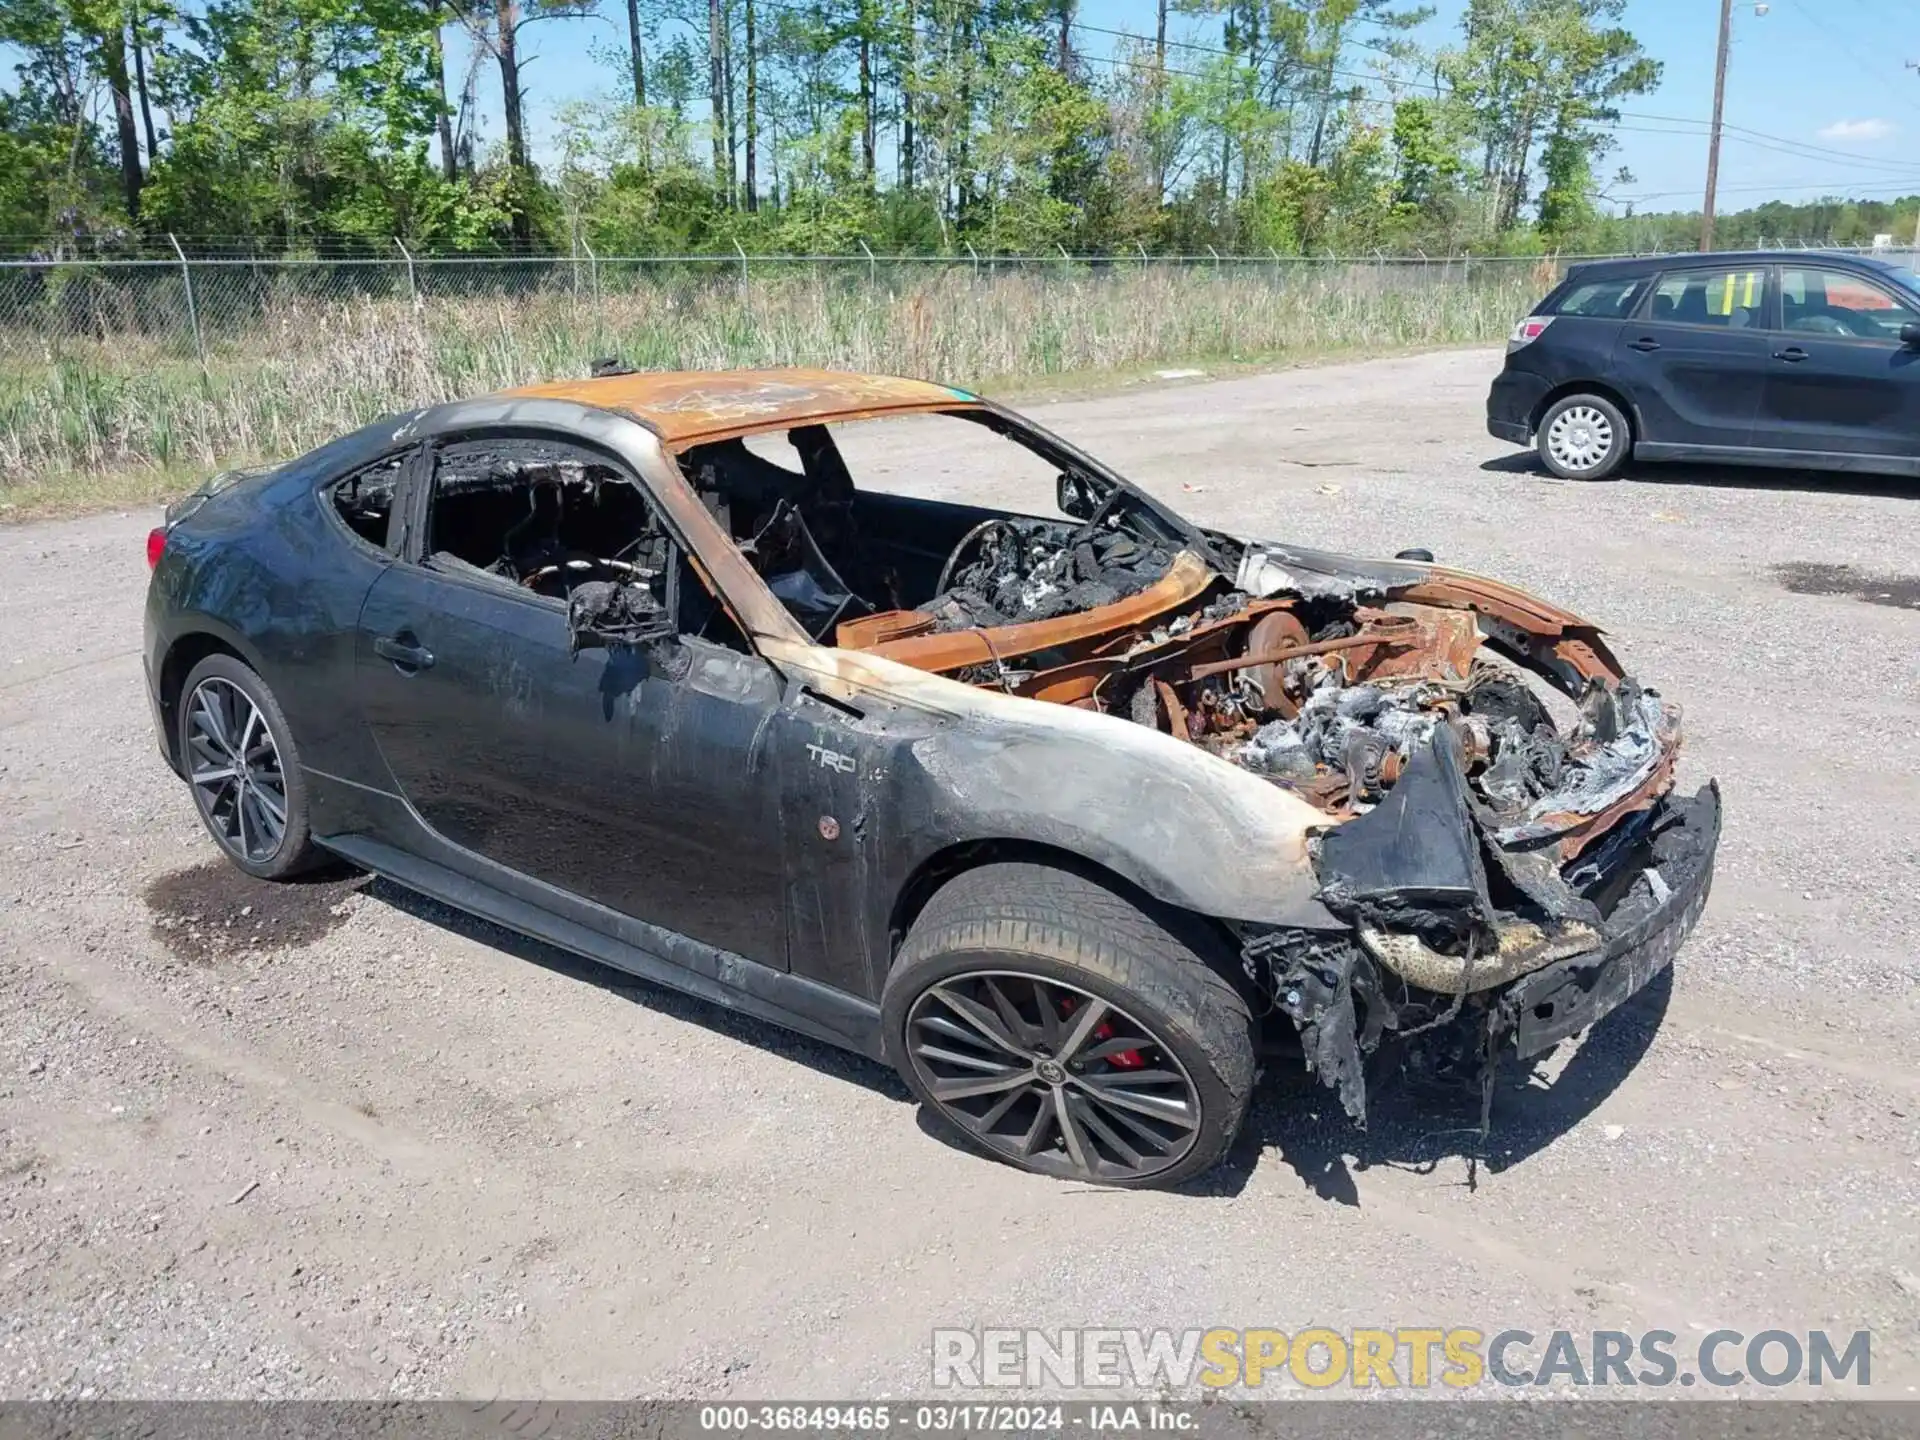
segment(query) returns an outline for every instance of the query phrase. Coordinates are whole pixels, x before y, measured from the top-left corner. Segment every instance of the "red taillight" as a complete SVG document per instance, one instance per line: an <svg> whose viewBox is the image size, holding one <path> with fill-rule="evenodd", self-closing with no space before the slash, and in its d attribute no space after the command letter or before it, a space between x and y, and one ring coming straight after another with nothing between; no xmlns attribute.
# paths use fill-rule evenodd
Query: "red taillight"
<svg viewBox="0 0 1920 1440"><path fill-rule="evenodd" d="M146 544L146 559L150 570L156 567L165 552L168 535L166 527L158 527L150 530Z"/></svg>
<svg viewBox="0 0 1920 1440"><path fill-rule="evenodd" d="M1510 335L1508 345L1509 352L1530 343L1546 330L1552 321L1553 316L1530 316L1517 323Z"/></svg>

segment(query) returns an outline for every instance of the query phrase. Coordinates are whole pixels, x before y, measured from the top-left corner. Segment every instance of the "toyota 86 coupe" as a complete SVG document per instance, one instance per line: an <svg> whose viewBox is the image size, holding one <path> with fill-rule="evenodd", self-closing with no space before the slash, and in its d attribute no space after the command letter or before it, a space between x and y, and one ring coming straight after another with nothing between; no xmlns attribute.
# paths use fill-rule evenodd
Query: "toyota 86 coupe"
<svg viewBox="0 0 1920 1440"><path fill-rule="evenodd" d="M1718 786L1677 792L1678 709L1624 672L1595 624L1505 584L1407 555L1372 561L1199 528L1092 457L991 400L929 382L813 371L634 373L544 384L387 418L274 468L222 474L173 507L150 537L144 663L161 749L226 858L252 876L278 880L333 858L564 949L891 1064L916 1096L977 1149L1030 1171L1121 1186L1173 1185L1219 1162L1240 1129L1262 1056L1293 1055L1364 1125L1375 1056L1418 1029L1457 1033L1467 1056L1537 1055L1619 1005L1669 963L1706 902L1721 819ZM1030 514L874 488L847 437L884 431L909 462L928 425L962 436L966 454L1040 475Z"/></svg>

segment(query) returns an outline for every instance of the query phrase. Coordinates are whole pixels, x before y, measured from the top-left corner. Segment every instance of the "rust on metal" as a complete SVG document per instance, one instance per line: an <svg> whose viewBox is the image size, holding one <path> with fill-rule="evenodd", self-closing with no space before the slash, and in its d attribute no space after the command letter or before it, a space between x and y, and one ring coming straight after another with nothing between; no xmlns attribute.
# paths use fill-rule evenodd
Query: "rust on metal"
<svg viewBox="0 0 1920 1440"><path fill-rule="evenodd" d="M911 636L870 646L871 652L919 669L941 672L1004 661L1105 636L1114 631L1135 628L1199 598L1218 578L1200 556L1183 551L1160 580L1134 595L1102 607L1050 619L1007 625Z"/></svg>
<svg viewBox="0 0 1920 1440"><path fill-rule="evenodd" d="M931 615L912 610L888 610L840 623L836 628L836 640L839 647L845 649L867 649L896 640L927 633L933 630L935 622Z"/></svg>
<svg viewBox="0 0 1920 1440"><path fill-rule="evenodd" d="M1193 666L1189 676L1195 680L1242 669L1276 665L1292 659L1363 648L1396 647L1412 645L1416 642L1411 635L1380 634L1381 627L1369 632L1302 644L1263 654L1251 654Z"/></svg>
<svg viewBox="0 0 1920 1440"><path fill-rule="evenodd" d="M1534 659L1556 658L1584 677L1618 681L1625 672L1602 639L1600 629L1578 615L1504 583L1466 572L1435 567L1429 579L1400 589L1396 594L1404 601L1471 610L1489 616L1525 634L1534 648Z"/></svg>
<svg viewBox="0 0 1920 1440"><path fill-rule="evenodd" d="M1276 608L1262 615L1248 630L1247 647L1249 651L1263 654L1283 651L1308 642L1308 632L1301 620L1289 610ZM1269 663L1250 666L1249 680L1259 688L1266 707L1283 718L1292 718L1298 714L1298 705L1285 688L1283 675L1277 665Z"/></svg>
<svg viewBox="0 0 1920 1440"><path fill-rule="evenodd" d="M703 372L648 372L542 383L507 391L508 395L566 400L630 414L654 428L669 452L714 440L800 425L823 424L908 413L986 409L985 403L967 393L921 380L799 368Z"/></svg>

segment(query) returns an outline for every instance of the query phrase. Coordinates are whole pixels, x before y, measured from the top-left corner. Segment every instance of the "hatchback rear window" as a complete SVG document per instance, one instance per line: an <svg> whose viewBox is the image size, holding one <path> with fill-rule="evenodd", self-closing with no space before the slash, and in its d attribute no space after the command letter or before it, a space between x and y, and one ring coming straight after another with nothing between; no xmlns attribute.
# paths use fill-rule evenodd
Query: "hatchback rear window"
<svg viewBox="0 0 1920 1440"><path fill-rule="evenodd" d="M1582 316L1598 318L1625 318L1632 310L1645 277L1640 276L1591 281L1575 285L1559 302L1553 313L1564 316Z"/></svg>

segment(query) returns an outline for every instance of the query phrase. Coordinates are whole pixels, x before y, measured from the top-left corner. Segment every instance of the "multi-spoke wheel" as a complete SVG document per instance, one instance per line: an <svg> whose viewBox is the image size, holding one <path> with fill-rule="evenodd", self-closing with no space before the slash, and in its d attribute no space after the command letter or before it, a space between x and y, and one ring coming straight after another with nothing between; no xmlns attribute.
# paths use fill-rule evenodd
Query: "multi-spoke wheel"
<svg viewBox="0 0 1920 1440"><path fill-rule="evenodd" d="M1611 477L1627 457L1631 441L1627 419L1612 402L1598 395L1580 394L1562 398L1545 411L1538 426L1536 444L1541 459L1554 474L1571 479L1596 480Z"/></svg>
<svg viewBox="0 0 1920 1440"><path fill-rule="evenodd" d="M997 863L958 876L932 898L907 937L882 999L888 1050L910 1087L972 1144L1012 1164L1041 1173L1126 1186L1173 1183L1207 1169L1225 1153L1242 1121L1254 1071L1252 1026L1244 999L1224 975L1220 956L1202 957L1212 941L1172 914L1155 914L1086 876L1033 865Z"/></svg>
<svg viewBox="0 0 1920 1440"><path fill-rule="evenodd" d="M942 1113L994 1151L1038 1169L1103 1179L1142 1179L1173 1166L1192 1148L1200 1118L1198 1094L1186 1071L1144 1023L1083 989L1012 971L969 972L923 991L908 1018L908 1055Z"/></svg>
<svg viewBox="0 0 1920 1440"><path fill-rule="evenodd" d="M198 664L183 684L178 705L178 755L204 825L231 861L261 878L279 878L311 864L315 856L308 837L305 798L285 721L270 692L256 674L230 656L214 655Z"/></svg>

